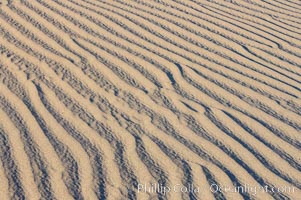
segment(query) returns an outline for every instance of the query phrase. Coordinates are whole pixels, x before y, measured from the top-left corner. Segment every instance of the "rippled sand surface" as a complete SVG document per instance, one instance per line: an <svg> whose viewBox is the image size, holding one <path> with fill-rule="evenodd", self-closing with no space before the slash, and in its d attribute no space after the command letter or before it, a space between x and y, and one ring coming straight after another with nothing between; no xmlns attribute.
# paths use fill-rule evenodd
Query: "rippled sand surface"
<svg viewBox="0 0 301 200"><path fill-rule="evenodd" d="M301 1L293 0L143 0L2 0L0 6L0 199L86 200L167 199L217 200L262 199L301 199Z"/></svg>

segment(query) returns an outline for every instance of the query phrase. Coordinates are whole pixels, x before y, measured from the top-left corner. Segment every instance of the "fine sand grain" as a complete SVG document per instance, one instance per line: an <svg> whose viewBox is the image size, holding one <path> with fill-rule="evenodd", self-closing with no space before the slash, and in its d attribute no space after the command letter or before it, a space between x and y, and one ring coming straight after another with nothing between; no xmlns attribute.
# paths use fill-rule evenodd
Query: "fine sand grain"
<svg viewBox="0 0 301 200"><path fill-rule="evenodd" d="M19 199L67 200L71 199L104 200L148 199L193 200L284 199L301 200L301 2L297 0L193 0L187 1L173 0L0 0L0 200Z"/></svg>

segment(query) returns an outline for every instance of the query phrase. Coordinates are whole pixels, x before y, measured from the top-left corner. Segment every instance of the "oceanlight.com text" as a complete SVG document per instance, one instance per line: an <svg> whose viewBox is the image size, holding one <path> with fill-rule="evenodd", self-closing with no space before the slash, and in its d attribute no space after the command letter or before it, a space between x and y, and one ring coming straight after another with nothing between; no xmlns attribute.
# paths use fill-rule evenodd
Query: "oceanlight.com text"
<svg viewBox="0 0 301 200"><path fill-rule="evenodd" d="M255 196L261 193L280 193L285 194L294 193L296 190L296 188L292 186L279 186L277 187L269 185L262 186L260 185L252 185L246 184L238 186L226 186L214 184L210 184L209 189L212 193L242 193L240 194L247 193L254 196ZM161 195L166 195L173 192L176 193L200 193L205 190L205 188L202 188L192 184L186 185L185 186L181 184L176 184L172 186L168 186L161 184L138 184L138 192L152 193L163 194ZM208 188L206 188L207 191L208 189Z"/></svg>

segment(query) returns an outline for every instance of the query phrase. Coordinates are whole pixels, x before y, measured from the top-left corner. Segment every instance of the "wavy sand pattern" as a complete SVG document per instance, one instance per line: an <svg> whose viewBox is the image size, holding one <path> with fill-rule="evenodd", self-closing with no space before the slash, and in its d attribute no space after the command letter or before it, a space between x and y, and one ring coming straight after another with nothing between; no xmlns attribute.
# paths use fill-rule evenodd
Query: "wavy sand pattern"
<svg viewBox="0 0 301 200"><path fill-rule="evenodd" d="M132 199L232 199L301 199L301 2L297 0L224 0L111 0L1 0L0 8L0 199L63 199L115 200Z"/></svg>

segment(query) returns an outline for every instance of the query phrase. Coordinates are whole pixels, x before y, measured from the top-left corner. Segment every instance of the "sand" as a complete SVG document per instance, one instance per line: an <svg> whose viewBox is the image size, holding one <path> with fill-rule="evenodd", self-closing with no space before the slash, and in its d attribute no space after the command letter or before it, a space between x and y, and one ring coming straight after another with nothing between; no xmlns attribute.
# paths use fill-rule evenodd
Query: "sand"
<svg viewBox="0 0 301 200"><path fill-rule="evenodd" d="M41 199L75 200L176 199L208 200L213 199L288 199L297 200L301 198L301 2L297 0L220 0L111 0L2 0L0 4L0 199Z"/></svg>

